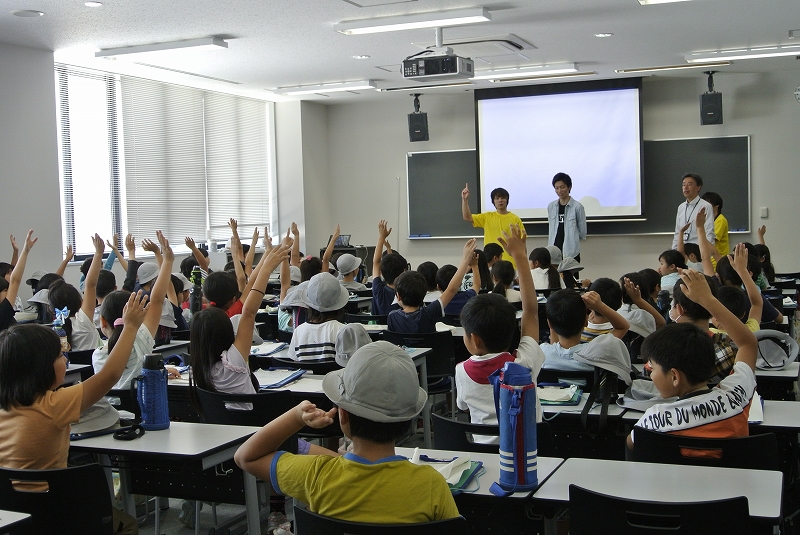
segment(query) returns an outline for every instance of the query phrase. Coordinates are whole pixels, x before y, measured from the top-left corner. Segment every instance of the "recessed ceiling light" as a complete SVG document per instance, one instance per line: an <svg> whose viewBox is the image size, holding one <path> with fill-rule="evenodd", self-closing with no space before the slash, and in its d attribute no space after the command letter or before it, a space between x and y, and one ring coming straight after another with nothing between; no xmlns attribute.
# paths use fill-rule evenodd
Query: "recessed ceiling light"
<svg viewBox="0 0 800 535"><path fill-rule="evenodd" d="M353 58L354 59L360 60L363 59L367 59L371 57L370 55L354 55Z"/></svg>
<svg viewBox="0 0 800 535"><path fill-rule="evenodd" d="M17 10L11 12L11 14L19 17L30 18L39 17L44 15L44 13L40 11L32 10Z"/></svg>
<svg viewBox="0 0 800 535"><path fill-rule="evenodd" d="M613 33L597 33L593 35L598 38L605 38L610 37L614 35Z"/></svg>
<svg viewBox="0 0 800 535"><path fill-rule="evenodd" d="M84 4L87 7L101 7L103 4L101 2L93 1L89 1Z"/></svg>

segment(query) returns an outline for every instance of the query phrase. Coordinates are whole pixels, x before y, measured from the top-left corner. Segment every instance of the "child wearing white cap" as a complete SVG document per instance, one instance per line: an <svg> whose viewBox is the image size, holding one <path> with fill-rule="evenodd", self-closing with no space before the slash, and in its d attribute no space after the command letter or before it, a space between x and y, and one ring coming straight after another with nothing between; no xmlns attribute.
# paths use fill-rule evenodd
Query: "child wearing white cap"
<svg viewBox="0 0 800 535"><path fill-rule="evenodd" d="M419 387L415 366L410 356L401 348L384 341L367 344L355 352L346 368L327 374L323 381L323 391L337 406L326 413L307 400L269 423L240 447L234 456L237 465L262 480L270 481L276 492L291 496L307 504L311 510L319 514L353 522L394 523L418 523L457 517L459 513L445 479L429 466L418 466L395 454L395 440L407 433L412 419L422 411L427 399L425 391ZM277 450L284 441L307 425L318 429L331 424L337 413L342 430L353 442L353 451L340 457L332 451L325 455L297 455Z"/></svg>
<svg viewBox="0 0 800 535"><path fill-rule="evenodd" d="M336 262L337 269L342 276L341 283L345 288L351 291L364 291L368 288L362 283L355 281L355 276L357 275L362 262L360 259L349 253L345 253L340 255Z"/></svg>

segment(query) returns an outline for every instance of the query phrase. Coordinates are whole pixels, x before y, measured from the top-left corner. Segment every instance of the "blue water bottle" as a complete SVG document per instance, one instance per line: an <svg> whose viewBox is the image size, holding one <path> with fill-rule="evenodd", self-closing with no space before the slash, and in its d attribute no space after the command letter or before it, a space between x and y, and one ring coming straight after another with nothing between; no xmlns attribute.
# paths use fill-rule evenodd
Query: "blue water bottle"
<svg viewBox="0 0 800 535"><path fill-rule="evenodd" d="M141 425L146 431L167 429L170 425L168 410L167 391L167 374L162 355L158 354L147 354L145 358L141 376L132 379L131 388L134 392L140 406L142 420Z"/></svg>
<svg viewBox="0 0 800 535"><path fill-rule="evenodd" d="M537 465L536 388L531 376L531 369L512 362L506 362L503 368L494 372L489 378L494 387L495 404L498 418L500 441L499 453L500 469L500 480L489 487L492 493L499 496L506 496L514 492L531 490L538 486Z"/></svg>

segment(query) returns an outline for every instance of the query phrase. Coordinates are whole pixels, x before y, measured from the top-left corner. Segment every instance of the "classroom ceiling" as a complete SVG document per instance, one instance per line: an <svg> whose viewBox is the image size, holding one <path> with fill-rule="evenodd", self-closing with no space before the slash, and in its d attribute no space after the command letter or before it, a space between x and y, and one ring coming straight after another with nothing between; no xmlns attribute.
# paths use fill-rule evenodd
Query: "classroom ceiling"
<svg viewBox="0 0 800 535"><path fill-rule="evenodd" d="M55 51L56 61L278 101L300 98L331 103L387 98L407 92L386 93L370 90L287 98L270 92L273 88L370 79L381 88L420 84L403 80L399 66L403 59L434 44L434 29L421 29L349 36L333 31L333 25L342 21L481 6L489 10L492 21L443 29L444 44L460 41L479 41L457 52L474 57L477 71L493 68L568 62L577 64L579 71L596 71L595 79L618 78L617 69L686 64L685 55L692 52L800 44L800 2L796 0L698 0L643 6L636 0L473 0L102 0L102 7L86 7L83 0L0 0L0 42ZM95 50L214 36L227 40L228 49L154 53L131 60L94 58ZM800 71L800 59L792 57L738 60L730 66L718 68L717 86L728 72ZM657 76L689 76L703 78L702 69L664 72ZM45 15L27 18L11 15L16 10L38 10ZM428 89L425 93L463 91L450 88ZM476 81L474 88L496 86L487 81ZM523 49L497 44L515 40ZM612 33L611 37L595 37L600 33Z"/></svg>

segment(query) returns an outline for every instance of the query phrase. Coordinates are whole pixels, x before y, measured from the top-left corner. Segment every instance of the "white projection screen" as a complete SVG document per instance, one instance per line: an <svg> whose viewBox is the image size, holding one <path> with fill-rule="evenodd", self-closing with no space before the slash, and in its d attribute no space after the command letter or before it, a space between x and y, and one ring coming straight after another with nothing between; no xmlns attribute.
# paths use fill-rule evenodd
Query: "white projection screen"
<svg viewBox="0 0 800 535"><path fill-rule="evenodd" d="M572 196L584 205L587 218L596 220L637 219L642 217L642 147L640 94L641 79L633 79L530 86L476 91L476 123L480 201L482 210L492 210L490 191L501 186L510 192L509 209L526 221L547 219L546 205L556 198L552 185L553 176L559 172L567 173L573 180Z"/></svg>

